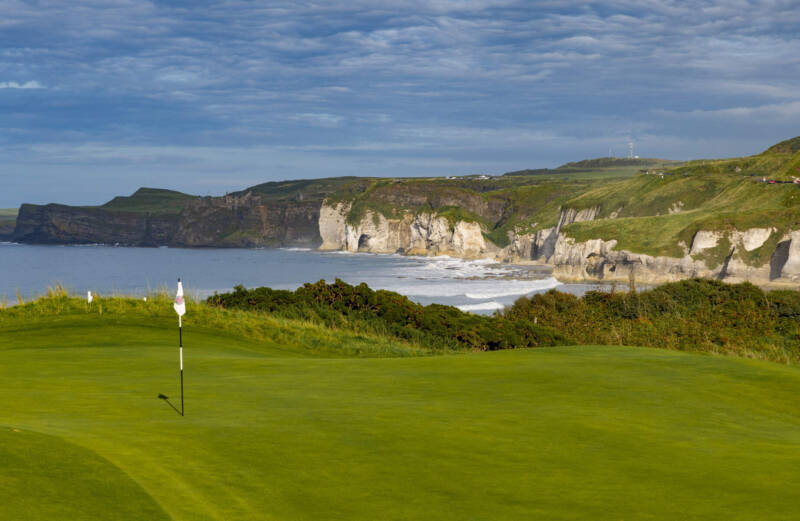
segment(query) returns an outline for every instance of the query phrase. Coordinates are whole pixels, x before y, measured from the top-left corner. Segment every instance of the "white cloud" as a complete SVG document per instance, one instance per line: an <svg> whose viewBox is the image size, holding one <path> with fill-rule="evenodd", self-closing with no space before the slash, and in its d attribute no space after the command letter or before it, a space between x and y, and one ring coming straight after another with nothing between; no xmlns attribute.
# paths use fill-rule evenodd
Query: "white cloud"
<svg viewBox="0 0 800 521"><path fill-rule="evenodd" d="M697 118L712 118L735 119L743 119L753 121L758 121L767 118L794 119L800 117L800 101L790 101L783 103L778 103L755 106L741 106L710 110L694 110L686 112L681 112L660 110L654 111L665 116Z"/></svg>
<svg viewBox="0 0 800 521"><path fill-rule="evenodd" d="M20 83L13 81L8 82L0 82L0 89L42 89L45 87L37 81L29 81L24 83Z"/></svg>
<svg viewBox="0 0 800 521"><path fill-rule="evenodd" d="M339 125L344 119L342 116L326 113L300 113L288 117L292 120L305 122L314 126L327 127L334 127Z"/></svg>

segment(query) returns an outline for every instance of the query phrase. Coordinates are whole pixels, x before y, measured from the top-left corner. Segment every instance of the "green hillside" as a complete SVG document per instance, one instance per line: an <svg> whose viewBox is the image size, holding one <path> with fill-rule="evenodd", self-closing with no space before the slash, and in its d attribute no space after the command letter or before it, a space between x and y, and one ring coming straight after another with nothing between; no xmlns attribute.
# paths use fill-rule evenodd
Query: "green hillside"
<svg viewBox="0 0 800 521"><path fill-rule="evenodd" d="M582 208L595 206L601 209L600 220L571 224L564 231L579 241L599 238L618 241L617 248L654 255L682 256L684 251L680 243L688 247L697 230L742 230L753 227L772 227L776 229L775 240L788 231L800 227L800 186L787 181L800 164L800 152L794 148L800 140L796 138L777 145L756 156L724 160L691 162L660 175L644 175L594 188L565 202L566 207ZM776 244L773 239L751 254L753 265L767 261ZM615 211L620 219L601 219L609 216ZM782 182L763 182L763 178Z"/></svg>
<svg viewBox="0 0 800 521"><path fill-rule="evenodd" d="M18 211L18 209L0 209L0 238L4 237L10 237L15 227Z"/></svg>
<svg viewBox="0 0 800 521"><path fill-rule="evenodd" d="M147 188L143 187L138 189L135 193L130 196L118 196L101 206L101 208L116 211L160 213L171 214L177 214L181 212L186 202L197 197L176 191L153 188Z"/></svg>
<svg viewBox="0 0 800 521"><path fill-rule="evenodd" d="M249 192L258 195L267 200L285 200L292 199L297 200L322 199L330 193L361 178L351 177L346 177L266 182L235 193L237 195L243 195Z"/></svg>
<svg viewBox="0 0 800 521"><path fill-rule="evenodd" d="M221 317L192 303L185 319L186 417L181 417L156 395L164 392L173 404L179 403L175 319L167 300L149 302L100 299L89 312L86 302L58 298L0 312L0 482L3 492L0 519L160 520L494 519L672 520L676 519L787 520L796 514L795 492L800 482L800 370L776 364L659 350L609 347L552 348L439 356L385 357L408 353L406 345L370 350L377 338L327 331L302 322L241 315ZM379 358L342 357L332 338L343 347Z"/></svg>
<svg viewBox="0 0 800 521"><path fill-rule="evenodd" d="M541 169L529 169L505 173L504 176L535 176L541 178L549 178L556 179L566 177L578 179L626 178L631 177L645 170L662 170L675 167L683 163L679 161L650 158L626 158L604 157L567 163L556 168L552 169L545 168Z"/></svg>

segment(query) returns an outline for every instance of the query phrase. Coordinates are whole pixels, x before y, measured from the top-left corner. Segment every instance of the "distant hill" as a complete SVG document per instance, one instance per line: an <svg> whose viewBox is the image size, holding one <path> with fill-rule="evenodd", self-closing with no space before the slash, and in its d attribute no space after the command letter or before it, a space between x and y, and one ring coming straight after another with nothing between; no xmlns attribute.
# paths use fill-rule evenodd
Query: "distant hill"
<svg viewBox="0 0 800 521"><path fill-rule="evenodd" d="M118 196L101 206L101 208L116 211L142 212L165 213L172 213L176 214L180 213L187 202L198 197L175 191L163 189L142 187L140 188L130 196Z"/></svg>
<svg viewBox="0 0 800 521"><path fill-rule="evenodd" d="M649 168L666 168L678 166L683 162L673 160L649 158L625 158L604 157L567 163L553 169L548 168L519 170L505 173L504 176L563 176L569 174L582 174L581 177L628 177L636 174L640 169Z"/></svg>
<svg viewBox="0 0 800 521"><path fill-rule="evenodd" d="M764 177L780 181L791 181L796 177L800 177L800 136L779 143L756 155L736 158L703 160L696 160L685 163L681 168L677 169L676 173L700 174L705 173L738 174L756 177Z"/></svg>
<svg viewBox="0 0 800 521"><path fill-rule="evenodd" d="M268 200L321 200L329 194L353 182L363 178L350 176L344 177L279 181L262 183L231 194L234 195L244 195L249 192Z"/></svg>

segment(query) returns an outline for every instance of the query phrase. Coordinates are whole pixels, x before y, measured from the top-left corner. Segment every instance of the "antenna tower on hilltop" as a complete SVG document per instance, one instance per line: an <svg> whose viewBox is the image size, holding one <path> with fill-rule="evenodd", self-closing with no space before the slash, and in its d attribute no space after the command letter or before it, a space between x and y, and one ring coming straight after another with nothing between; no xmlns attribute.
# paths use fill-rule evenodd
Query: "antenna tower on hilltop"
<svg viewBox="0 0 800 521"><path fill-rule="evenodd" d="M629 143L629 159L633 159L634 157L634 143L635 142L631 141Z"/></svg>

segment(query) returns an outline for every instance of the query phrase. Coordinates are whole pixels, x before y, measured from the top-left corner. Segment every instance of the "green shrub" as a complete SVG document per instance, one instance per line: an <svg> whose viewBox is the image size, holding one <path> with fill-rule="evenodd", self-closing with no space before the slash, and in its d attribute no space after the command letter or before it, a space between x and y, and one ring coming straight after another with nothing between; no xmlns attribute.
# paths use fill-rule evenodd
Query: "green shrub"
<svg viewBox="0 0 800 521"><path fill-rule="evenodd" d="M729 284L713 280L693 279L664 285L638 293L615 293L592 291L579 298L554 291L520 299L503 314L508 321L533 320L559 331L568 331L578 344L635 345L733 354L788 363L800 361L800 353L797 342L800 337L800 292L792 291L765 292L750 283Z"/></svg>
<svg viewBox="0 0 800 521"><path fill-rule="evenodd" d="M207 302L212 306L266 312L284 317L308 320L335 328L359 330L390 336L434 349L445 350L491 350L569 344L568 340L553 329L524 320L511 321L502 316L483 316L463 312L454 307L437 304L422 306L397 293L383 290L373 290L364 283L354 286L337 279L330 285L323 281L305 284L294 292L267 288L246 289L241 286L235 287L233 292L210 297Z"/></svg>

